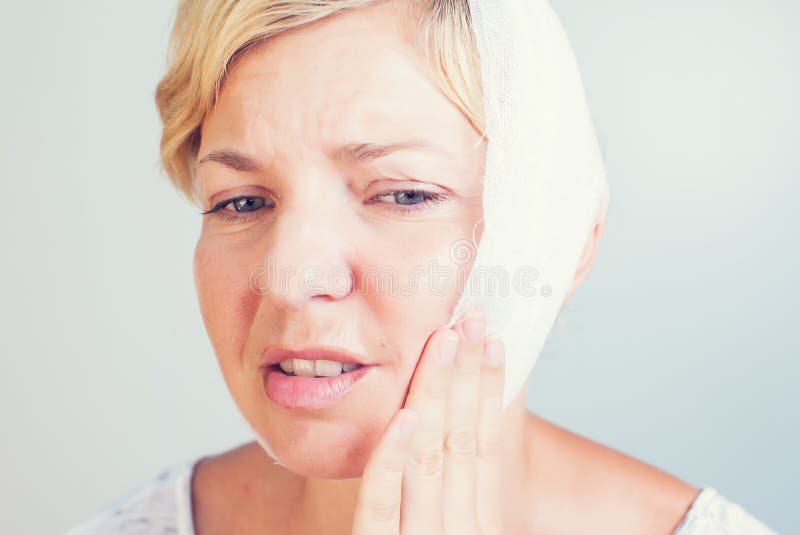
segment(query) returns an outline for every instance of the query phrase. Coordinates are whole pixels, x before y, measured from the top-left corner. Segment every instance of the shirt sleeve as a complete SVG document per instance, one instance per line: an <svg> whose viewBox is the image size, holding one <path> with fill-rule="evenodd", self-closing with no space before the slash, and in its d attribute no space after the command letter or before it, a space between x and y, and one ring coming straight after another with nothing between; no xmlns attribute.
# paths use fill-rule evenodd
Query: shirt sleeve
<svg viewBox="0 0 800 535"><path fill-rule="evenodd" d="M98 510L82 523L69 530L65 535L194 535L191 512L191 471L193 463L187 463L168 468L145 485L126 495L116 499Z"/></svg>
<svg viewBox="0 0 800 535"><path fill-rule="evenodd" d="M728 500L712 487L708 486L702 488L686 515L673 533L673 535L777 535L779 534L751 515L739 505Z"/></svg>

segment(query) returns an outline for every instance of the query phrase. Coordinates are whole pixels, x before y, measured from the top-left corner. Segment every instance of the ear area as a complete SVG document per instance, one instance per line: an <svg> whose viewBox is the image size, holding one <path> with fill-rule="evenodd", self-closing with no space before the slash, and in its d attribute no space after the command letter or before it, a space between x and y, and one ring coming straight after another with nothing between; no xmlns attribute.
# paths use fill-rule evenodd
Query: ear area
<svg viewBox="0 0 800 535"><path fill-rule="evenodd" d="M595 261L599 247L605 228L607 210L604 210L598 219L588 237L571 285L565 296L561 306L562 310L572 295L582 283L590 271Z"/></svg>

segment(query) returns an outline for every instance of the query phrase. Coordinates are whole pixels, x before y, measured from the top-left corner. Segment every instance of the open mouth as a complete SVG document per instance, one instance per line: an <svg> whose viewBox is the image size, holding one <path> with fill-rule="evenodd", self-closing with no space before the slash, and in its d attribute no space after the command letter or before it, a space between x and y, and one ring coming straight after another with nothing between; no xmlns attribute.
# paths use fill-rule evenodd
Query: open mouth
<svg viewBox="0 0 800 535"><path fill-rule="evenodd" d="M349 362L343 362L319 359L313 360L291 358L269 366L287 376L312 377L320 378L333 377L352 372L363 367L361 364Z"/></svg>
<svg viewBox="0 0 800 535"><path fill-rule="evenodd" d="M291 364L285 360L278 363L266 366L263 381L264 392L270 400L287 409L319 409L334 404L354 391L377 366L332 361L288 359Z"/></svg>

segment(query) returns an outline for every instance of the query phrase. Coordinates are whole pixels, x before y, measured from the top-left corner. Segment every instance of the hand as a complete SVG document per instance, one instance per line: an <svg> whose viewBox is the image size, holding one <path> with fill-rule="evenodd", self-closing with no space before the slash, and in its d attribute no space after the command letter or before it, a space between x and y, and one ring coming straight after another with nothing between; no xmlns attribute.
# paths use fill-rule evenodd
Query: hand
<svg viewBox="0 0 800 535"><path fill-rule="evenodd" d="M353 535L498 534L502 532L502 516L500 478L500 433L504 379L504 347L500 338L485 338L485 319L480 309L474 309L451 329L438 329L428 339L414 374L405 406L393 418L368 461L362 478L354 519Z"/></svg>

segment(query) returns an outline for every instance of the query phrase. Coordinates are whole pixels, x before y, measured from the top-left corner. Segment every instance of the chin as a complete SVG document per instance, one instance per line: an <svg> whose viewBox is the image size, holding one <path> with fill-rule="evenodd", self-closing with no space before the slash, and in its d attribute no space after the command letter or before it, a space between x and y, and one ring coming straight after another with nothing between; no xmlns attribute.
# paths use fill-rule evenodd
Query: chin
<svg viewBox="0 0 800 535"><path fill-rule="evenodd" d="M346 479L361 478L368 459L369 452L357 452L349 454L331 453L321 458L313 458L294 452L286 458L281 458L281 462L290 471L305 478L326 479Z"/></svg>
<svg viewBox="0 0 800 535"><path fill-rule="evenodd" d="M348 479L361 477L371 454L391 416L389 414L384 424L361 424L313 420L285 424L279 433L273 433L266 435L273 437L268 442L275 455L283 466L299 476L323 479Z"/></svg>

